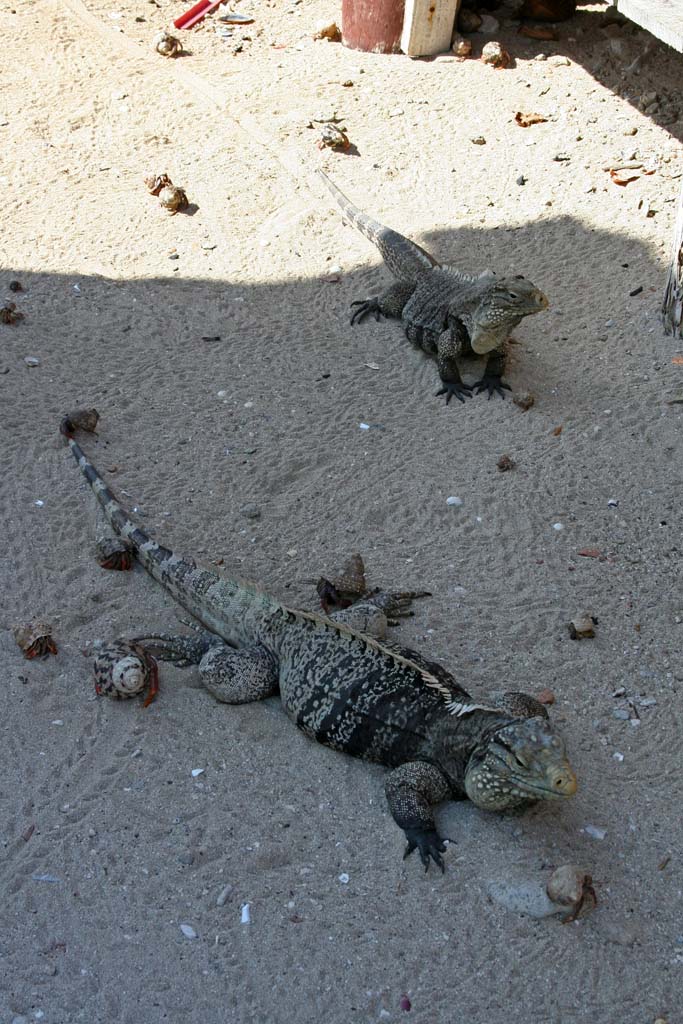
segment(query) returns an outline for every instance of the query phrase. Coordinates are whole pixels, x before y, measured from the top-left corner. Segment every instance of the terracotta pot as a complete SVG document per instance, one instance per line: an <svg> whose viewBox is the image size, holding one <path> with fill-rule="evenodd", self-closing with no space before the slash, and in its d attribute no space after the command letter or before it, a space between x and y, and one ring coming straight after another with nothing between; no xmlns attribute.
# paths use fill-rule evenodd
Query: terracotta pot
<svg viewBox="0 0 683 1024"><path fill-rule="evenodd" d="M391 53L399 51L403 23L405 0L342 0L342 43L348 47L370 52Z"/></svg>

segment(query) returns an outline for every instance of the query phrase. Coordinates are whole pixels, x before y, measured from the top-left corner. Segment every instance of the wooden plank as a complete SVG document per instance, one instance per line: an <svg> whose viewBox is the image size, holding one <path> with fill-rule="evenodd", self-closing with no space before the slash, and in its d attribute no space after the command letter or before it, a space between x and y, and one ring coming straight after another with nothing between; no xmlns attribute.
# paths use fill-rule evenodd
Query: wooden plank
<svg viewBox="0 0 683 1024"><path fill-rule="evenodd" d="M683 0L616 0L616 6L619 12L675 49L683 53Z"/></svg>
<svg viewBox="0 0 683 1024"><path fill-rule="evenodd" d="M457 12L460 0L406 0L401 45L403 52L412 56L426 56L449 51Z"/></svg>

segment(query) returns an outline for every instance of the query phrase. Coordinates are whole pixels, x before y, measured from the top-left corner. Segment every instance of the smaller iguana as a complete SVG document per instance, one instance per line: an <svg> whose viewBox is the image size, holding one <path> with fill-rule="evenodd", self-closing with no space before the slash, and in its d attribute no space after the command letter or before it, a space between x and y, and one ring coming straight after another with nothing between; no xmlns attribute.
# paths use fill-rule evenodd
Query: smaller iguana
<svg viewBox="0 0 683 1024"><path fill-rule="evenodd" d="M317 173L348 220L376 246L396 281L380 295L353 302L352 324L361 322L366 315L373 314L378 321L381 315L401 319L408 340L436 359L442 386L436 395L445 395L447 404L453 395L461 401L471 396L472 388L504 397L503 389L511 390L502 380L505 363L504 346L512 329L525 317L546 310L549 304L544 293L522 276L499 278L489 269L478 276L463 272L447 264L442 265L419 245L366 215L341 192L320 168ZM489 355L483 377L472 386L463 383L457 363L457 356Z"/></svg>
<svg viewBox="0 0 683 1024"><path fill-rule="evenodd" d="M507 693L490 702L475 702L446 669L415 652L385 640L386 613L391 613L392 603L386 594L372 595L329 617L288 607L253 584L217 575L156 542L132 520L74 439L74 424L66 417L60 428L80 469L95 494L110 525L149 574L204 627L196 637L144 636L118 644L114 652L101 651L96 662L96 680L99 692L126 697L149 682L148 703L158 689L152 657L198 665L203 684L220 701L233 704L254 701L279 693L286 714L308 737L331 748L390 768L385 789L391 814L408 839L406 855L416 848L426 868L431 859L443 868L444 841L436 829L432 807L442 800L468 797L478 806L492 811L573 795L578 784L566 756L564 741L549 720L545 706L525 694ZM405 611L404 595L400 595L397 611Z"/></svg>

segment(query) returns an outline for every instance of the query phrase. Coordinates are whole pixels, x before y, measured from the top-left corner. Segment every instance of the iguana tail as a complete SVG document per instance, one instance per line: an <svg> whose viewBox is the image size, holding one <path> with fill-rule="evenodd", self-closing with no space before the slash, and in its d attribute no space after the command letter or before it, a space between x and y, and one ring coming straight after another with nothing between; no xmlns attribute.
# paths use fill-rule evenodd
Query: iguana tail
<svg viewBox="0 0 683 1024"><path fill-rule="evenodd" d="M253 642L255 632L269 614L281 608L280 604L253 584L220 576L209 570L197 566L193 560L176 554L168 548L158 543L137 525L109 488L94 465L89 461L73 436L75 428L67 416L60 425L60 433L66 438L74 458L104 511L106 518L116 533L129 544L138 560L152 577L159 582L170 595L208 629L232 645L239 646Z"/></svg>
<svg viewBox="0 0 683 1024"><path fill-rule="evenodd" d="M397 279L406 281L435 266L439 266L438 261L416 243L395 231L383 225L364 213L345 196L322 170L318 168L316 173L333 197L347 219L377 247L387 267Z"/></svg>

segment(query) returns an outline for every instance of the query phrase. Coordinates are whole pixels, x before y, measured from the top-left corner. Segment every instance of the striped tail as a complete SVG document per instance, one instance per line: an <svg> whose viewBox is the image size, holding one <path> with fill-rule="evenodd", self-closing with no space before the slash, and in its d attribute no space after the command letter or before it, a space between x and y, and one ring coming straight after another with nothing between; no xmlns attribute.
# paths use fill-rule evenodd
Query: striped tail
<svg viewBox="0 0 683 1024"><path fill-rule="evenodd" d="M193 560L177 555L154 540L132 520L73 437L73 425L67 417L60 426L60 431L67 441L76 462L103 509L107 519L116 533L131 545L138 560L146 570L172 597L209 630L230 644L240 647L253 641L264 619L281 607L278 602L254 585L241 580L227 578L195 565Z"/></svg>
<svg viewBox="0 0 683 1024"><path fill-rule="evenodd" d="M333 197L347 219L377 247L387 267L396 278L403 281L409 281L430 268L439 266L438 261L416 243L397 232L383 225L364 213L345 196L322 170L318 168L316 173Z"/></svg>

